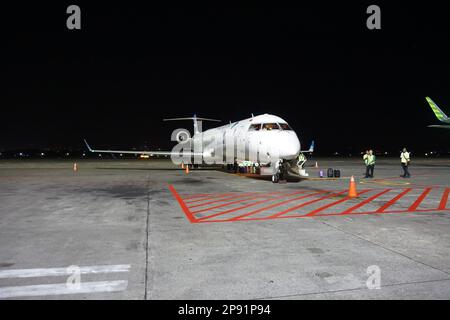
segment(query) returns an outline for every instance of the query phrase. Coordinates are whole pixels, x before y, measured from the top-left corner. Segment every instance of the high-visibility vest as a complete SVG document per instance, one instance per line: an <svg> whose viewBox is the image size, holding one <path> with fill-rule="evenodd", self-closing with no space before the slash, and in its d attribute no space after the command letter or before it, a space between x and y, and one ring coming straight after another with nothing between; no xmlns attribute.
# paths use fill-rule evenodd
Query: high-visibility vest
<svg viewBox="0 0 450 320"><path fill-rule="evenodd" d="M375 163L375 155L368 155L367 160L367 165L374 165Z"/></svg>
<svg viewBox="0 0 450 320"><path fill-rule="evenodd" d="M368 165L368 154L364 154L363 159L366 166Z"/></svg>
<svg viewBox="0 0 450 320"><path fill-rule="evenodd" d="M408 163L410 160L410 156L409 152L402 152L400 156L401 159L401 163Z"/></svg>

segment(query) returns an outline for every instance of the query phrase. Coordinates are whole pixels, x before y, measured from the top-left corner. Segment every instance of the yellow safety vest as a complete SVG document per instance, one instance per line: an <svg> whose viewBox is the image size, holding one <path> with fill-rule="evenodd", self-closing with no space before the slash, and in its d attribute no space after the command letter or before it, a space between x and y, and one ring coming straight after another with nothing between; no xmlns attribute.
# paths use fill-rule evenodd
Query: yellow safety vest
<svg viewBox="0 0 450 320"><path fill-rule="evenodd" d="M402 152L400 156L401 159L401 163L408 163L410 160L410 156L409 152Z"/></svg>
<svg viewBox="0 0 450 320"><path fill-rule="evenodd" d="M368 154L364 154L363 159L366 166L368 165Z"/></svg>

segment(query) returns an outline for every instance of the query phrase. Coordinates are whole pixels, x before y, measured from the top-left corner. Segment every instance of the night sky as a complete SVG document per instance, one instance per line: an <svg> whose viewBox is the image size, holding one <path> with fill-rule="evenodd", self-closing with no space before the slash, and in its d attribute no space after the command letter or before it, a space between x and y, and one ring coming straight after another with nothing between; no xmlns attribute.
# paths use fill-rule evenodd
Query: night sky
<svg viewBox="0 0 450 320"><path fill-rule="evenodd" d="M134 2L93 4L62 1L51 5L38 3L2 7L2 70L0 150L23 148L83 148L82 138L87 138L94 147L123 148L143 147L167 149L174 144L170 142L170 132L177 127L193 128L191 122L165 123L161 118L193 115L221 119L226 123L246 118L253 114L271 113L282 117L296 130L305 149L314 138L318 153L358 152L368 147L395 152L405 145L416 152L435 149L450 150L450 131L425 127L430 124L439 124L424 98L429 96L450 115L450 25L447 8L424 2L420 4L398 3L398 7L377 2L355 3L335 1L333 5L322 2L313 6L293 7L208 7L192 5L163 7ZM66 7L77 3L81 8L83 29L72 31L66 28ZM368 4L378 4L381 8L382 30L367 30L366 25Z"/></svg>

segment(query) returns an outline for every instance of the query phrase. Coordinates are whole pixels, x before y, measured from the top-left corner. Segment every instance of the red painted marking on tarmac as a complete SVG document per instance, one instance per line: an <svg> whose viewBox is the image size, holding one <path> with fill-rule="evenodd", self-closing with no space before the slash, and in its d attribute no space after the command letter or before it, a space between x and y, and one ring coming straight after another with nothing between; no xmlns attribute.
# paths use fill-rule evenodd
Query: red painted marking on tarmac
<svg viewBox="0 0 450 320"><path fill-rule="evenodd" d="M305 215L303 216L308 217L313 216L322 211L338 204L342 203L351 199L355 199L352 197L347 197L345 198L344 198L326 205L318 208L312 211ZM371 190L364 190L357 193L360 195L368 192Z"/></svg>
<svg viewBox="0 0 450 320"><path fill-rule="evenodd" d="M240 219L245 218L251 215L262 212L275 207L280 206L293 201L299 200L323 193L324 191L320 191L314 193L299 197L291 199L270 205L266 207L261 208L233 218L229 220L231 221L240 220ZM263 219L267 219L265 218L260 218Z"/></svg>
<svg viewBox="0 0 450 320"><path fill-rule="evenodd" d="M379 212L373 211L366 212L350 213L346 215L371 215L369 214L379 215L388 214L413 213L404 209L405 210L396 210ZM342 213L332 213L330 214L318 214L313 217L332 216L343 216ZM414 211L415 212L433 212L438 210L436 209L419 209ZM287 216L290 217L305 217L303 216ZM283 218L285 217L280 217Z"/></svg>
<svg viewBox="0 0 450 320"><path fill-rule="evenodd" d="M450 191L450 188L446 188L442 196L438 209L441 210L445 210L447 203Z"/></svg>
<svg viewBox="0 0 450 320"><path fill-rule="evenodd" d="M234 194L232 193L226 193L222 194L212 195L205 198L200 199L196 199L189 201L184 202L187 204L195 203L207 200L222 198L224 197L231 196Z"/></svg>
<svg viewBox="0 0 450 320"><path fill-rule="evenodd" d="M194 199L207 197L212 195L210 194L198 194L194 195L184 194L180 194L180 197L184 200L189 200Z"/></svg>
<svg viewBox="0 0 450 320"><path fill-rule="evenodd" d="M250 197L256 194L257 193L253 192L251 193L245 193L238 195L234 195L230 197L223 198L218 200L211 201L193 205L194 206L189 206L190 209L198 207L200 207L216 203L220 202L224 202L232 200L239 198L248 197Z"/></svg>
<svg viewBox="0 0 450 320"><path fill-rule="evenodd" d="M184 202L175 189L172 185L169 185L169 188L172 193L177 201L184 212L189 221L192 223L196 222L196 220L195 218L186 206Z"/></svg>
<svg viewBox="0 0 450 320"><path fill-rule="evenodd" d="M236 221L228 219L218 220L211 220L201 221L201 223L215 223L220 222L253 221L264 221L270 220L266 217L255 217L253 218L247 218L236 220ZM388 211L377 213L379 212L365 212L351 213L347 215L370 215L393 214L400 214L409 213L405 210L397 210L395 211ZM312 217L307 217L304 215L288 215L286 216L282 216L275 218L278 219L301 218L314 218ZM316 217L338 216L342 216L342 213L320 214L320 213L313 216ZM437 211L436 209L419 209L414 212L430 212Z"/></svg>
<svg viewBox="0 0 450 320"><path fill-rule="evenodd" d="M423 192L411 206L409 207L408 212L415 211L431 190L432 188L428 187L430 188L426 188Z"/></svg>
<svg viewBox="0 0 450 320"><path fill-rule="evenodd" d="M270 199L267 199L235 208L225 211L221 212L208 216L203 217L199 219L199 221L203 221L207 219L233 212L246 208L258 205L262 203L268 202L271 201L276 200L294 195L303 193L306 191L299 191L301 192L296 192L291 194L283 195L282 196ZM269 207L280 205L283 203L277 203L275 204ZM246 216L250 214L246 214L242 216ZM296 199L290 199L292 201ZM261 210L262 211L263 210L259 209L257 211ZM307 195L310 196L312 195Z"/></svg>
<svg viewBox="0 0 450 320"><path fill-rule="evenodd" d="M227 222L246 221L257 221L274 219L279 218L298 218L311 217L334 216L341 216L344 214L390 214L412 212L422 212L445 211L450 210L447 206L448 199L450 196L450 188L446 187L444 190L438 207L433 209L417 209L433 188L429 186L425 188L412 205L407 209L387 210L415 188L410 188L404 189L397 195L375 211L363 212L354 212L355 210L372 201L382 195L396 188L384 189L380 192L342 212L334 213L320 213L324 210L349 200L349 196L318 208L306 214L286 215L284 214L316 202L321 201L348 191L334 192L323 190L313 193L309 193L305 190L284 194L279 191L268 193L262 193L253 197L225 203L218 206L222 207L233 204L237 202L251 201L257 198L266 198L260 201L253 202L231 209L200 218L196 218L193 212L189 208L173 186L169 184L169 188L190 222L195 223ZM264 211L292 202L321 194L326 193L326 195L319 198L296 205L281 212L264 217L254 217L255 214ZM220 219L214 219L215 217L224 215L228 213L234 212L267 202L294 196L303 193L301 196L274 203L265 207L230 218ZM381 189L367 189L360 192L362 194L371 191L377 191ZM208 211L216 208L216 206L203 209L200 211ZM192 195L192 197L205 195ZM214 196L209 193L208 197ZM225 196L222 194L215 196Z"/></svg>
<svg viewBox="0 0 450 320"><path fill-rule="evenodd" d="M313 200L300 204L280 212L275 214L268 217L266 218L268 219L272 219L280 217L280 216L292 211L296 210L307 205L335 196L340 195L349 191L345 190L337 193L332 193L326 196Z"/></svg>
<svg viewBox="0 0 450 320"><path fill-rule="evenodd" d="M370 197L356 205L342 212L341 214L348 214L361 207L371 202L380 196L392 190L393 189L386 189Z"/></svg>
<svg viewBox="0 0 450 320"><path fill-rule="evenodd" d="M412 190L412 188L407 188L399 194L386 203L377 210L376 211L377 213L381 213L398 201L401 198Z"/></svg>
<svg viewBox="0 0 450 320"><path fill-rule="evenodd" d="M244 202L257 199L260 198L270 197L271 195L279 193L280 192L271 192L271 193L259 195L254 197L242 199L240 200L229 202L211 207L191 212L194 214L195 214L223 207L228 206L235 204ZM275 198L271 198L267 200L270 200ZM192 208L191 206L190 209Z"/></svg>

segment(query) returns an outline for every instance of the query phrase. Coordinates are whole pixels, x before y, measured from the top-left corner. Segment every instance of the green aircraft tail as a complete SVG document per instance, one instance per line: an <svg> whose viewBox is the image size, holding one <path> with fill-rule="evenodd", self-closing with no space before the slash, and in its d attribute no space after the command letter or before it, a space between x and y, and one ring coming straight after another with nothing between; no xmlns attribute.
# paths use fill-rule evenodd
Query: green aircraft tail
<svg viewBox="0 0 450 320"><path fill-rule="evenodd" d="M431 98L427 97L426 98L426 99L429 104L431 108L435 114L438 120L442 121L440 122L450 123L450 121L449 119L443 111L433 102Z"/></svg>

